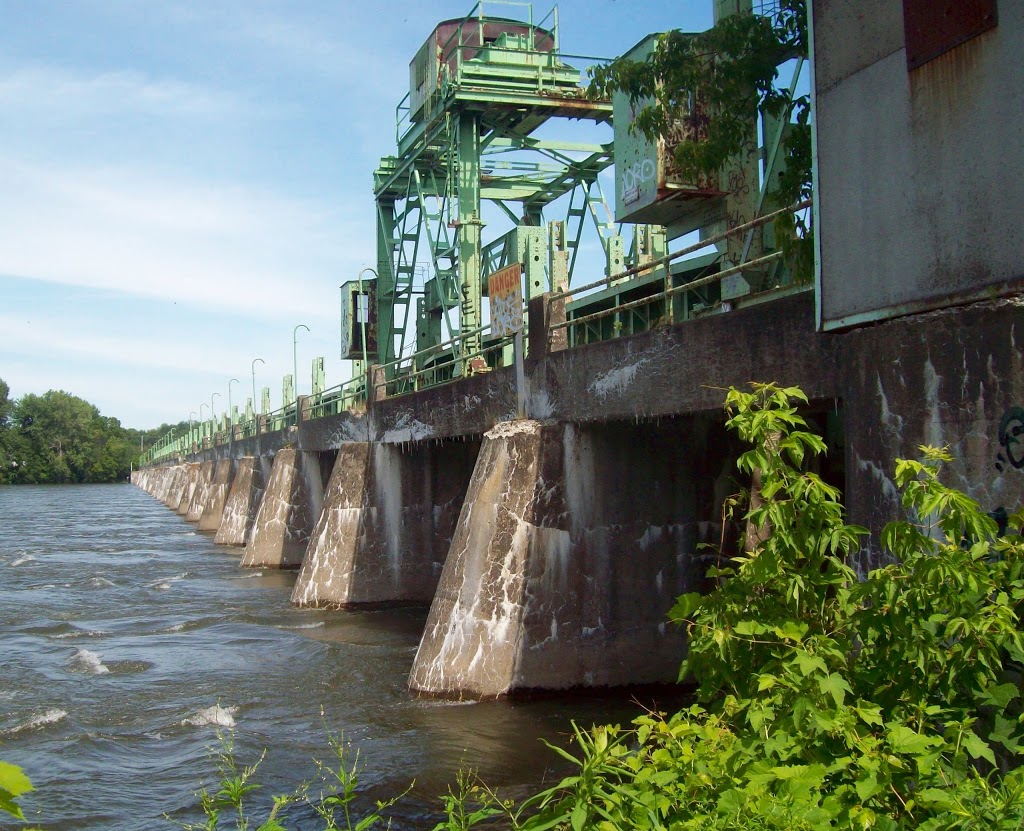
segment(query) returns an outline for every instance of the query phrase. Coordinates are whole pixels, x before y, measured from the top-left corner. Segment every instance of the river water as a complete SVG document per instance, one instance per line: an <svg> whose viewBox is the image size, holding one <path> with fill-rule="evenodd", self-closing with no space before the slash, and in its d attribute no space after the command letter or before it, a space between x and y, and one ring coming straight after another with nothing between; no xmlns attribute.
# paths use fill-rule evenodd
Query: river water
<svg viewBox="0 0 1024 831"><path fill-rule="evenodd" d="M257 775L264 800L316 775L314 758L329 759L326 731L343 734L359 751L368 798L385 798L415 786L394 811L394 828L430 829L439 816L440 800L459 768L473 769L492 786L518 796L556 780L565 770L541 739L567 745L571 722L627 721L639 710L625 691L597 697L455 704L417 698L407 691L406 680L426 616L426 609L359 611L299 610L288 603L295 573L239 568L239 550L221 547L139 488L127 485L0 487L0 759L22 766L38 790L20 801L29 820L45 829L159 829L199 820L197 789L216 780L211 751L222 736L231 738L238 761L251 765L267 750ZM296 805L286 814L290 828L320 828L310 808Z"/></svg>

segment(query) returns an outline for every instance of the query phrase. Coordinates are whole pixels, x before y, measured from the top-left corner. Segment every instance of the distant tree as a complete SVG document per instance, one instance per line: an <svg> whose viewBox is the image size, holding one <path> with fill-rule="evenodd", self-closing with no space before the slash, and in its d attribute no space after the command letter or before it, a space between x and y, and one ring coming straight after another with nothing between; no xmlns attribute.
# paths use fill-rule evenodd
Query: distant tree
<svg viewBox="0 0 1024 831"><path fill-rule="evenodd" d="M9 398L9 385L0 378L0 485L9 481L10 471L12 438L9 433L8 421L13 405Z"/></svg>
<svg viewBox="0 0 1024 831"><path fill-rule="evenodd" d="M15 401L10 400L8 385L0 379L0 484L23 484L113 482L126 480L139 453L140 440L148 446L173 429L179 435L186 433L188 422L142 431L123 428L118 419L102 415L94 405L65 391L49 391L42 395L27 394Z"/></svg>

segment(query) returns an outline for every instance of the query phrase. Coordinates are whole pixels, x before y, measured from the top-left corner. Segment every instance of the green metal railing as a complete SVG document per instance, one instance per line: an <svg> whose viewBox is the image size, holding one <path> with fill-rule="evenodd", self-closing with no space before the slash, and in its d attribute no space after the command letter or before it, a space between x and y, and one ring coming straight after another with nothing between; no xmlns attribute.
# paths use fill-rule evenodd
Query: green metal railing
<svg viewBox="0 0 1024 831"><path fill-rule="evenodd" d="M687 301L682 304L683 314L677 314L675 300L721 282L730 276L759 271L783 259L783 252L779 250L760 256L677 285L673 285L673 276L668 264L690 254L695 254L729 238L747 234L784 215L809 208L812 200L804 200L791 206L774 211L665 255L633 266L594 282L581 286L568 288L550 295L551 300L578 298L588 292L600 289L608 290L619 289L626 294L635 286L626 279L662 268L661 287L635 300L622 301L617 298L605 307L590 313L575 316L549 326L548 335L563 329L580 331L584 327L613 316L618 324L624 314L655 305L660 304L659 319L669 325L690 317L685 311L692 306ZM809 283L805 286L798 286L795 290L808 290L813 287ZM620 327L616 324L610 328L619 335ZM714 266L720 264L721 254L715 258Z"/></svg>
<svg viewBox="0 0 1024 831"><path fill-rule="evenodd" d="M375 398L393 397L450 382L465 377L462 368L475 365L474 372L482 372L503 366L511 365L513 337L493 338L480 349L464 353L460 347L472 337L481 336L490 331L490 324L462 333L450 340L380 366L376 372L381 379L373 382Z"/></svg>
<svg viewBox="0 0 1024 831"><path fill-rule="evenodd" d="M217 429L209 422L201 422L190 428L187 435L177 436L171 431L159 439L138 458L139 467L179 460L196 451L256 437L267 433L280 431L299 423L299 402L290 402L280 408L238 421L224 429ZM364 378L359 377L303 398L303 419L315 419L353 411L366 399L366 383Z"/></svg>
<svg viewBox="0 0 1024 831"><path fill-rule="evenodd" d="M188 435L176 436L172 430L139 456L139 466L179 460L196 451L289 428L304 420L312 420L355 411L366 402L368 389L372 389L375 400L403 395L456 381L473 374L513 364L513 337L485 337L492 330L489 323L418 352L372 368L372 379L360 376L273 410L235 423L226 430L217 431L214 420L200 422L189 428ZM586 326L603 319L660 303L672 324L673 299L718 283L732 275L761 270L783 258L779 250L675 286L668 264L735 236L748 233L788 213L794 213L811 207L810 199L767 214L656 259L644 262L583 286L571 287L548 295L548 300L586 300L590 291L619 289L625 295L643 281L626 281L631 277L653 273L661 267L665 275L653 281L655 290L638 299L621 302L547 326L548 337L560 330ZM465 343L483 343L483 347L464 352ZM792 290L812 289L799 285Z"/></svg>

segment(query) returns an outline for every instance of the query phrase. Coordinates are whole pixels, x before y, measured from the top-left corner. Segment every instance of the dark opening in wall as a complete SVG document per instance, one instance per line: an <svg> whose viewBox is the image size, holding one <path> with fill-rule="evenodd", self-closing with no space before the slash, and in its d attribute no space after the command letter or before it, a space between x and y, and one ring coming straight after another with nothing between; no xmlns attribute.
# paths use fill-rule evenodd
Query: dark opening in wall
<svg viewBox="0 0 1024 831"><path fill-rule="evenodd" d="M908 70L913 70L997 25L997 15L996 0L903 0L905 39Z"/></svg>

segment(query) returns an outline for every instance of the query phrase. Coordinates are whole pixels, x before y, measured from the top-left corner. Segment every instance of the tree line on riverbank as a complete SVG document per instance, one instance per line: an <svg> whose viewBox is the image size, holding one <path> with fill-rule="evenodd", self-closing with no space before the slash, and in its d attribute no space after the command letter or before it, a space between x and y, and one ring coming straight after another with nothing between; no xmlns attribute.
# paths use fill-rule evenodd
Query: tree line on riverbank
<svg viewBox="0 0 1024 831"><path fill-rule="evenodd" d="M165 425L146 431L123 427L117 418L102 415L94 405L65 391L51 390L41 395L26 394L16 399L11 399L9 385L0 378L0 484L41 484L117 482L127 479L141 447L149 445L173 427Z"/></svg>

